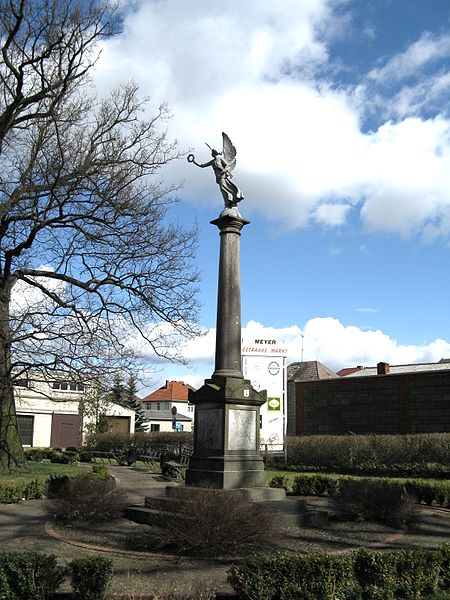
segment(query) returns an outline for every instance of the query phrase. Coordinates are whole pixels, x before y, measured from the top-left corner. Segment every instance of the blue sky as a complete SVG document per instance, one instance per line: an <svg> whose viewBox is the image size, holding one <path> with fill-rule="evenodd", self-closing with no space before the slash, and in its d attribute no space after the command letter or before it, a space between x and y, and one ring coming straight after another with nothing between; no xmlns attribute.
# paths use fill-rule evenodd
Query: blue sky
<svg viewBox="0 0 450 600"><path fill-rule="evenodd" d="M450 12L449 0L254 0L211 3L204 0L143 0L125 4L124 33L103 45L94 80L100 94L132 77L153 103L167 102L174 115L168 131L202 163L210 157L204 141L217 148L226 130L238 150L235 180L246 196L239 209L251 221L241 238L242 318L244 335L272 335L285 340L290 349L289 362L300 359L302 343L304 360L320 360L334 369L360 364L426 362L450 356ZM221 212L222 199L211 172L180 161L164 172L166 179L185 182L173 217L189 224L196 220L200 229L199 251L201 323L206 335L185 347L188 366L157 363L146 392L174 377L198 385L213 372L215 313L219 239L217 229L208 223Z"/></svg>

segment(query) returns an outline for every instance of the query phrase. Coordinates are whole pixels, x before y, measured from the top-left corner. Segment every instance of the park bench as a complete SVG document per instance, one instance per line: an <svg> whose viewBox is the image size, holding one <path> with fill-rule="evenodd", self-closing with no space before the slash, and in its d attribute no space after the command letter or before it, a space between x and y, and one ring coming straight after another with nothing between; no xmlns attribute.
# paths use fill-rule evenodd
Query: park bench
<svg viewBox="0 0 450 600"><path fill-rule="evenodd" d="M122 459L117 457L122 456L122 454L120 453L116 453L112 451L92 451L92 458L93 456L95 462L97 462L96 459L97 459L101 462L103 462L103 460L108 460L109 464L113 464L110 462L113 460L120 464Z"/></svg>
<svg viewBox="0 0 450 600"><path fill-rule="evenodd" d="M162 450L150 450L143 454L137 454L136 460L144 463L147 468L151 471L155 471L155 466L160 463L162 454Z"/></svg>
<svg viewBox="0 0 450 600"><path fill-rule="evenodd" d="M102 462L106 460L111 464L113 460L120 465L124 464L124 456L126 452L125 447L123 443L113 443L107 445L102 448L91 451L93 457L95 462Z"/></svg>
<svg viewBox="0 0 450 600"><path fill-rule="evenodd" d="M177 460L173 460L163 461L161 465L161 470L163 475L165 476L178 478L181 477L181 474L184 469L188 468L191 455L184 453Z"/></svg>

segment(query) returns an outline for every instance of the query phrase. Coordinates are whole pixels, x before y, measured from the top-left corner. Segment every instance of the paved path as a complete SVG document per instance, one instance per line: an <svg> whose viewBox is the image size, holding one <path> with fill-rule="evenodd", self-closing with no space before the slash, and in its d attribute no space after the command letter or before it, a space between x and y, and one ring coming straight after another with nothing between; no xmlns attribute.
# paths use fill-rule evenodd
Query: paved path
<svg viewBox="0 0 450 600"><path fill-rule="evenodd" d="M14 504L0 504L0 549L5 551L28 550L54 551L53 544L49 542L44 530L44 525L48 517L46 500L30 500ZM112 466L108 465L108 469L120 482L126 490L130 504L143 504L145 496L163 494L168 482L163 480L158 474L152 474L148 472L127 467Z"/></svg>

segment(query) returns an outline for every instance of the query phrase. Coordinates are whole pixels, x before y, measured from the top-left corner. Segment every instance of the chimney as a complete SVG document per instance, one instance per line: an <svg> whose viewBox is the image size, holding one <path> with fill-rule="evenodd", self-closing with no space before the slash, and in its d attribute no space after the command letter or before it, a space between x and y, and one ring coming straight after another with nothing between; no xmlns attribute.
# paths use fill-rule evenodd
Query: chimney
<svg viewBox="0 0 450 600"><path fill-rule="evenodd" d="M384 362L379 362L377 365L377 374L380 375L384 375L389 374L390 370L390 366L388 363Z"/></svg>

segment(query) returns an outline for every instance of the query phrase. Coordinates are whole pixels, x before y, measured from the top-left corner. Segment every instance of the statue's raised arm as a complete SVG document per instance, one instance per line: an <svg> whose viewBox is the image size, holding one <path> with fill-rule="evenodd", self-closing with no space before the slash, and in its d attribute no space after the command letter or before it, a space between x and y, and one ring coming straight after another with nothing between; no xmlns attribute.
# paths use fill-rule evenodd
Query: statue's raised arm
<svg viewBox="0 0 450 600"><path fill-rule="evenodd" d="M222 134L223 144L222 153L221 153L207 145L211 150L212 159L206 163L200 164L196 162L193 154L189 154L187 158L188 162L192 162L197 166L203 168L211 166L215 174L216 180L223 196L226 208L234 208L244 197L239 188L231 181L232 177L232 172L236 165L236 150L227 134L223 132Z"/></svg>

